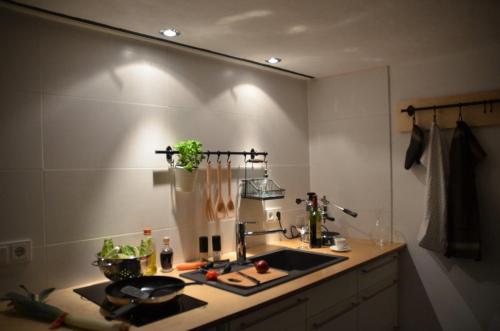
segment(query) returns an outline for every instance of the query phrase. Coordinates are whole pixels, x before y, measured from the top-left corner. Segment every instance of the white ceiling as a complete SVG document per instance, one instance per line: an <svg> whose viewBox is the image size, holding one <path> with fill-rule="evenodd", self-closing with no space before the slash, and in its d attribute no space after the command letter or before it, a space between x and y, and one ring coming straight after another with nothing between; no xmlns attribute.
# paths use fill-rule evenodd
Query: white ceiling
<svg viewBox="0 0 500 331"><path fill-rule="evenodd" d="M301 73L318 77L454 53L464 52L500 44L500 0L364 0L148 0L17 0L23 3L66 14L158 37L158 31L166 27L174 27L182 32L174 41L263 63L266 58L274 56L284 59L277 66Z"/></svg>

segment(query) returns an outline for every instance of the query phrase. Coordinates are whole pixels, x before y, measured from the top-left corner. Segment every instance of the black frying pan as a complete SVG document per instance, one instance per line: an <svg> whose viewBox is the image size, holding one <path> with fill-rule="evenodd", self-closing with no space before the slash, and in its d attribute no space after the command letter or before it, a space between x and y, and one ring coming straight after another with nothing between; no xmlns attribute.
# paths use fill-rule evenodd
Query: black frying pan
<svg viewBox="0 0 500 331"><path fill-rule="evenodd" d="M140 304L158 304L167 302L173 299L182 293L185 286L200 283L190 283L186 284L183 280L174 277L160 276L145 276L137 278L126 279L115 282L107 286L105 290L107 300L113 304L121 306L121 307L108 314L107 319L115 319L125 314ZM142 290L144 292L150 294L147 298L139 298L123 293L122 289L127 286L132 286Z"/></svg>

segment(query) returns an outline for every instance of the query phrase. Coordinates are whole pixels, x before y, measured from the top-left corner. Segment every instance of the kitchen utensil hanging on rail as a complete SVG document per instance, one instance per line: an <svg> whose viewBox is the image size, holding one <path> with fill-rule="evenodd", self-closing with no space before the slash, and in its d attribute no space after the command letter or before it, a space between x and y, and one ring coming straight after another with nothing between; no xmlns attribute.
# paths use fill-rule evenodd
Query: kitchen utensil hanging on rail
<svg viewBox="0 0 500 331"><path fill-rule="evenodd" d="M219 158L218 157L217 164L217 196L215 206L216 217L219 221L220 220L226 217L227 213L226 206L223 200L222 193L222 185L221 170L222 172L221 162Z"/></svg>
<svg viewBox="0 0 500 331"><path fill-rule="evenodd" d="M227 171L228 191L228 198L226 204L227 216L231 218L235 216L235 207L234 203L232 199L231 187L232 183L232 174L231 165L231 161L228 157L227 164Z"/></svg>
<svg viewBox="0 0 500 331"><path fill-rule="evenodd" d="M211 163L209 159L210 155L208 155L207 159L206 180L206 195L205 210L205 214L206 216L208 221L214 221L216 218L215 212L212 205L211 190Z"/></svg>

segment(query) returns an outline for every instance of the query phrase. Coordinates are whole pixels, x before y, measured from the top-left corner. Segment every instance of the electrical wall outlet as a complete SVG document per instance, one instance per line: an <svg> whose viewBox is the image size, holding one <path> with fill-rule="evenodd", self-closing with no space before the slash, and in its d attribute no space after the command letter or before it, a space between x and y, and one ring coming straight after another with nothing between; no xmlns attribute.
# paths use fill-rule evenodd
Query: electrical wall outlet
<svg viewBox="0 0 500 331"><path fill-rule="evenodd" d="M280 212L282 216L281 207L270 207L265 209L266 215L266 222L272 223L278 221L277 213Z"/></svg>
<svg viewBox="0 0 500 331"><path fill-rule="evenodd" d="M10 248L10 263L24 263L32 261L32 240L22 240L20 241L10 242L9 246Z"/></svg>

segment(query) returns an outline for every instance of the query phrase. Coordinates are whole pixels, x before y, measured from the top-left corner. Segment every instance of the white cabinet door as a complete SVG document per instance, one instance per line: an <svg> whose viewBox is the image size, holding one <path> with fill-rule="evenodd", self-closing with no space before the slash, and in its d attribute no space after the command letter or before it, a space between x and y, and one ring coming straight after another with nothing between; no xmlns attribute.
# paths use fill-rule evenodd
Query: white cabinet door
<svg viewBox="0 0 500 331"><path fill-rule="evenodd" d="M397 304L398 300L397 295L397 282L393 280L389 280L381 283L374 287L369 288L371 291L365 291L361 296L362 300L357 310L358 316L358 322L359 330L363 331L367 330L372 331L393 331L397 324Z"/></svg>
<svg viewBox="0 0 500 331"><path fill-rule="evenodd" d="M248 314L244 316L231 321L231 331L237 330L248 331L265 331L269 330L276 331L302 331L306 329L306 305L307 299L300 297L293 297L262 308L257 311Z"/></svg>
<svg viewBox="0 0 500 331"><path fill-rule="evenodd" d="M355 300L355 296L330 308L323 312L312 317L308 321L308 331L315 331L340 330L343 331L357 331L357 306L359 305Z"/></svg>

